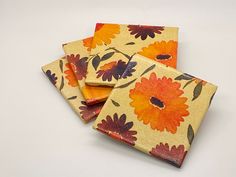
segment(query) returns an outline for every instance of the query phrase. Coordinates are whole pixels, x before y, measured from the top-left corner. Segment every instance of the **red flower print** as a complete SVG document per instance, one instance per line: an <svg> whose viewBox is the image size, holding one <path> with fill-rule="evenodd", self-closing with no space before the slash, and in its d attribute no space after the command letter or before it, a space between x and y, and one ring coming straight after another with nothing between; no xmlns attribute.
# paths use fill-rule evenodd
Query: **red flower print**
<svg viewBox="0 0 236 177"><path fill-rule="evenodd" d="M51 72L51 70L47 70L46 73L45 73L48 78L53 85L55 86L58 78L57 79L56 74Z"/></svg>
<svg viewBox="0 0 236 177"><path fill-rule="evenodd" d="M142 40L145 40L148 36L152 38L156 37L155 36L155 32L157 34L161 34L164 29L164 27L160 26L153 26L137 25L128 25L128 30L132 32L130 32L131 35L135 35L135 38L137 38L141 37Z"/></svg>
<svg viewBox="0 0 236 177"><path fill-rule="evenodd" d="M166 144L160 143L160 145L158 145L150 151L150 155L151 154L156 157L166 161L178 167L181 167L183 161L187 152L188 151L185 151L184 145L179 145L177 148L175 145L170 148L167 142Z"/></svg>
<svg viewBox="0 0 236 177"><path fill-rule="evenodd" d="M70 64L72 69L76 76L77 80L81 80L86 77L87 71L88 62L87 61L88 58L86 57L80 58L80 56L78 53L75 57L74 54L72 54L67 56L67 59Z"/></svg>
<svg viewBox="0 0 236 177"><path fill-rule="evenodd" d="M130 129L133 127L133 122L126 122L126 115L124 114L121 115L119 119L118 117L118 114L116 112L113 116L113 118L110 116L108 114L105 120L103 118L102 122L97 125L98 127L97 129L104 133L108 134L111 137L115 139L117 139L126 143L130 145L134 145L137 138L134 136L138 133L135 131Z"/></svg>
<svg viewBox="0 0 236 177"><path fill-rule="evenodd" d="M81 113L82 119L84 119L85 121L89 121L93 118L97 116L100 112L104 104L105 103L97 103L93 105L87 105L85 101L81 101L81 104L84 106L80 106L79 109L81 110L80 115Z"/></svg>

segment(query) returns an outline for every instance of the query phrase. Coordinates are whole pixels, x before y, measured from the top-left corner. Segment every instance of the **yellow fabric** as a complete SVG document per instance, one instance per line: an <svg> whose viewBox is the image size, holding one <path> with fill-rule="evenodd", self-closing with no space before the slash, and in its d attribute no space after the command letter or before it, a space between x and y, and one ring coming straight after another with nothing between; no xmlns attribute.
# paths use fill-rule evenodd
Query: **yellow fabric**
<svg viewBox="0 0 236 177"><path fill-rule="evenodd" d="M85 99L88 104L93 104L99 102L105 101L109 95L112 89L113 88L107 87L102 87L90 86L86 84L85 83L85 78L81 78L83 79L77 77L77 79L79 83L80 89ZM63 45L63 48L67 57L74 55L74 56L79 55L80 57L80 59L85 57L89 58L87 59L87 63L90 58L89 53L92 40L92 36L91 38L87 38L85 39L67 43Z"/></svg>
<svg viewBox="0 0 236 177"><path fill-rule="evenodd" d="M85 104L85 100L82 95L78 87L79 87L72 70L71 70L70 66L65 57L64 57L54 61L53 62L42 67L42 69L45 74L53 84L56 88L62 95L69 104L71 107L82 120L86 122L90 121L91 119L97 116L103 106L100 104L90 107Z"/></svg>
<svg viewBox="0 0 236 177"><path fill-rule="evenodd" d="M113 77L109 80L107 75L108 75L117 71L115 67L114 67L105 71L104 67L113 62L118 62L116 61L121 60L126 63L127 63L134 53L139 53L149 58L163 63L176 68L178 37L178 28L172 27L145 26L133 25L106 24L97 24L92 43L91 56L88 66L88 73L85 82L90 85L102 85L109 86L113 87L117 81L117 77ZM109 58L103 59L106 54L110 54L113 53ZM167 60L168 56L171 57Z"/></svg>
<svg viewBox="0 0 236 177"><path fill-rule="evenodd" d="M148 60L144 57L140 55L135 55L131 61L137 63L135 70L130 77L123 79L119 79L104 107L95 122L93 127L109 135L127 143L148 154L153 153L157 156L173 163L177 166L181 166L185 154L182 153L188 151L193 137L196 133L209 106L217 87L210 83L205 81L183 73L175 69L151 60ZM126 118L125 124L123 118L118 120L124 113ZM133 136L125 134L132 130ZM115 129L111 122L116 122ZM177 157L178 153L183 155ZM120 127L116 125L126 125Z"/></svg>

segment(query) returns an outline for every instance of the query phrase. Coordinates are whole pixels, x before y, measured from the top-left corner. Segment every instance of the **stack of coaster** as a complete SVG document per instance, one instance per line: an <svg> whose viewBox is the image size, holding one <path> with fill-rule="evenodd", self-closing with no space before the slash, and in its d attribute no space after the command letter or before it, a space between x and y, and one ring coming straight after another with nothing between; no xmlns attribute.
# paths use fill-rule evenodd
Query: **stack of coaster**
<svg viewBox="0 0 236 177"><path fill-rule="evenodd" d="M177 61L178 29L174 27L133 25L107 24L97 23L95 29L94 36L64 44L62 45L66 56L42 67L42 69L51 82L62 94L82 120L87 122L97 117L93 127L97 130L117 140L124 142L129 145L148 154L164 160L178 167L180 167L205 114L216 91L217 87L206 81L176 70Z"/></svg>

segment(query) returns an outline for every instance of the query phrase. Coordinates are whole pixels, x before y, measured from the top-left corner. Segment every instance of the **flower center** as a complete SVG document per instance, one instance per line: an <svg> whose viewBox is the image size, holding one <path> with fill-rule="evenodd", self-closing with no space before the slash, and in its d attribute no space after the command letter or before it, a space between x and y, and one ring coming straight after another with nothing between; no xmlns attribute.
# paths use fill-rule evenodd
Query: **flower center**
<svg viewBox="0 0 236 177"><path fill-rule="evenodd" d="M165 106L163 102L159 99L155 97L151 97L150 100L150 101L153 105L159 107L157 108L163 109Z"/></svg>
<svg viewBox="0 0 236 177"><path fill-rule="evenodd" d="M160 54L156 56L156 59L161 60L166 60L171 58L171 55L167 54Z"/></svg>

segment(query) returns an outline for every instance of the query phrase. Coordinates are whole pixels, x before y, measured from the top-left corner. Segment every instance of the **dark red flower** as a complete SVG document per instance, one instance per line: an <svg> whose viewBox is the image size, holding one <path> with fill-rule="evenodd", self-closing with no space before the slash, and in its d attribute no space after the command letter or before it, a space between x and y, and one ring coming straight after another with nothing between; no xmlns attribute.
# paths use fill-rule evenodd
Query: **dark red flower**
<svg viewBox="0 0 236 177"><path fill-rule="evenodd" d="M113 80L112 79L113 76L117 81L119 79L125 70L127 65L126 64L124 61L120 60L117 62L118 61L113 61L102 66L101 66L99 71L97 71L97 78L101 77L102 75L102 80L104 81L108 80L109 81Z"/></svg>
<svg viewBox="0 0 236 177"><path fill-rule="evenodd" d="M155 33L160 34L161 34L164 29L164 27L160 26L153 26L137 25L128 25L128 30L132 32L130 32L131 35L135 35L135 38L139 38L141 35L141 39L144 40L149 36L149 37L153 38L155 37Z"/></svg>
<svg viewBox="0 0 236 177"><path fill-rule="evenodd" d="M160 145L158 145L150 151L150 155L151 154L156 157L163 160L167 161L167 162L172 164L178 167L181 167L183 161L187 152L188 151L185 151L184 145L179 145L177 148L175 145L170 148L167 142L166 144L160 143Z"/></svg>
<svg viewBox="0 0 236 177"><path fill-rule="evenodd" d="M97 125L98 127L97 129L102 132L107 134L111 137L118 140L122 141L130 145L134 145L136 143L134 143L137 139L134 135L138 134L137 133L137 132L133 130L129 130L133 127L133 122L127 122L126 124L126 115L124 114L121 115L119 119L117 114L116 112L113 116L113 118L110 116L108 114L105 121L103 118L102 122Z"/></svg>
<svg viewBox="0 0 236 177"><path fill-rule="evenodd" d="M72 69L76 76L77 80L81 80L86 77L87 71L88 62L87 61L88 58L86 57L80 58L80 56L78 53L75 57L74 54L70 54L72 55L67 55L67 59L70 64Z"/></svg>
<svg viewBox="0 0 236 177"><path fill-rule="evenodd" d="M55 86L58 78L57 79L56 74L51 72L51 70L47 70L46 73L45 73L48 78L53 85Z"/></svg>
<svg viewBox="0 0 236 177"><path fill-rule="evenodd" d="M87 105L85 101L81 101L81 102L83 105L84 106L80 106L79 109L81 110L80 114L82 115L82 119L85 119L83 120L88 121L97 116L100 112L104 104L104 102L95 104L93 105Z"/></svg>

